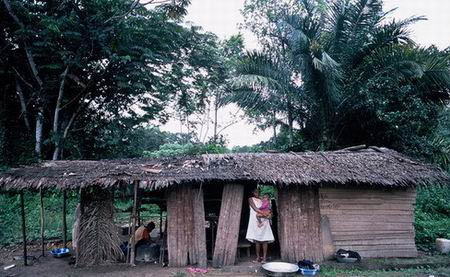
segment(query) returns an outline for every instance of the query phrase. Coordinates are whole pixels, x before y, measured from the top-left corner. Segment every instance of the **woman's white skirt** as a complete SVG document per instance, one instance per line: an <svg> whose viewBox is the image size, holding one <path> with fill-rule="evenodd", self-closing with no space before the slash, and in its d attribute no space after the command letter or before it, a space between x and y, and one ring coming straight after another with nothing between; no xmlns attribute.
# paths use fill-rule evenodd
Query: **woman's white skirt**
<svg viewBox="0 0 450 277"><path fill-rule="evenodd" d="M273 242L274 240L273 232L272 231L269 220L265 218L261 218L263 225L264 226L258 227L258 221L256 217L256 213L250 206L250 215L249 222L246 235L246 239L250 241L251 242ZM261 202L257 201L254 201L257 208L261 205Z"/></svg>

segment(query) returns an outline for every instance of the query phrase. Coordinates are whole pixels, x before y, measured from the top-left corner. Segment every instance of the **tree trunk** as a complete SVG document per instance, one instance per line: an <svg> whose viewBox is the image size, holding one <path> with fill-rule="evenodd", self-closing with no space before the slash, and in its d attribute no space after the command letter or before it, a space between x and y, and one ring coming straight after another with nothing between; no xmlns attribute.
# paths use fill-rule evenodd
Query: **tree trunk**
<svg viewBox="0 0 450 277"><path fill-rule="evenodd" d="M60 84L58 96L54 113L53 126L53 134L55 141L55 149L53 155L53 160L58 160L59 158L61 146L61 135L59 131L59 127L60 123L59 122L62 100L64 96L64 86L69 67L67 66L63 73L61 75L61 82Z"/></svg>
<svg viewBox="0 0 450 277"><path fill-rule="evenodd" d="M276 143L277 137L277 133L276 126L277 128L276 117L276 111L273 111L272 121L273 131L273 139L274 143Z"/></svg>
<svg viewBox="0 0 450 277"><path fill-rule="evenodd" d="M23 116L25 125L28 131L32 130L31 129L31 128L28 118L27 108L25 98L23 92L23 91L18 80L16 78L16 90L19 97L21 108L21 112Z"/></svg>
<svg viewBox="0 0 450 277"><path fill-rule="evenodd" d="M289 145L292 145L293 143L294 138L293 137L293 120L292 109L292 105L290 100L288 97L287 104L287 109L288 119L289 141Z"/></svg>
<svg viewBox="0 0 450 277"><path fill-rule="evenodd" d="M44 108L40 107L39 106L36 118L35 140L35 155L38 161L40 161L42 157L42 148L41 150L42 145L43 125L44 118L43 109Z"/></svg>
<svg viewBox="0 0 450 277"><path fill-rule="evenodd" d="M27 43L24 43L23 48L24 48L28 63L33 74L34 79L35 79L39 86L37 93L37 114L36 118L35 147L35 155L40 162L41 158L42 133L43 126L44 112L41 101L40 96L43 86L43 82L39 75L39 73L35 62L33 56L31 49L27 45ZM3 0L4 5L9 14L15 22L19 25L21 29L26 29L26 27L15 14L11 7L9 0Z"/></svg>
<svg viewBox="0 0 450 277"><path fill-rule="evenodd" d="M213 137L214 145L217 141L217 135L218 119L218 102L216 97L214 107L214 132Z"/></svg>

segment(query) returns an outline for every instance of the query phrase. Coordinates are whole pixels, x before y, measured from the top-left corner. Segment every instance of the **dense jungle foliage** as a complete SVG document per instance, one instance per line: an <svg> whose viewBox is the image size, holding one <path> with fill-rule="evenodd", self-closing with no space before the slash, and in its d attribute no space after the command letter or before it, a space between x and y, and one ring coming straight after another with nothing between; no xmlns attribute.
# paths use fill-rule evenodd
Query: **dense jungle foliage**
<svg viewBox="0 0 450 277"><path fill-rule="evenodd" d="M410 36L411 25L426 18L418 16L397 20L388 19L390 11L384 11L382 0L304 0L294 1L246 0L242 12L244 20L242 27L250 31L257 37L261 47L258 51L245 51L243 35L237 34L225 40L196 26L182 22L189 0L163 1L103 0L48 1L2 0L0 7L0 169L33 163L42 159L105 159L143 157L159 157L208 153L277 151L331 150L361 144L389 147L423 161L437 164L446 170L450 170L450 49L418 46ZM430 186L418 188L415 216L416 242L428 250L436 237L450 237L450 187ZM271 139L256 145L227 148L227 138L222 133L231 123L219 124L218 111L229 104L235 104L244 111L247 120L263 130L270 129L273 134ZM19 200L15 194L0 194L0 244L16 243L20 239ZM47 219L45 229L47 238L61 237L61 194L55 191L46 191L45 196ZM39 238L39 195L27 191L25 195L29 240ZM159 127L171 118L179 119L187 131L176 133L162 132ZM72 192L68 199L68 225L72 224L78 195ZM116 202L117 209L128 209L129 199ZM148 207L147 216L160 212L154 207ZM201 132L210 125L213 133L206 135Z"/></svg>

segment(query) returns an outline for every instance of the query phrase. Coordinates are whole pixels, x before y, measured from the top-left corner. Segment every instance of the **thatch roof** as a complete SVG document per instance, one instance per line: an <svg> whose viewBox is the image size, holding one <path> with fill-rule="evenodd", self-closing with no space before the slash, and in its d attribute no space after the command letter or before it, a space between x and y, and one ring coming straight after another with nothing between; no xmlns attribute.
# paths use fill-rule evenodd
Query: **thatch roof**
<svg viewBox="0 0 450 277"><path fill-rule="evenodd" d="M397 152L384 148L370 147L364 149L321 152L277 153L214 154L186 157L154 159L133 159L89 161L85 160L65 161L49 161L35 166L13 169L0 174L0 190L9 190L48 188L71 189L95 185L106 187L128 184L139 181L140 187L152 190L160 189L176 184L196 183L209 184L221 182L233 182L271 184L280 186L289 185L302 185L309 186L330 184L335 185L365 185L377 187L401 187L414 186L421 183L449 183L449 176L435 166L421 163L407 157Z"/></svg>

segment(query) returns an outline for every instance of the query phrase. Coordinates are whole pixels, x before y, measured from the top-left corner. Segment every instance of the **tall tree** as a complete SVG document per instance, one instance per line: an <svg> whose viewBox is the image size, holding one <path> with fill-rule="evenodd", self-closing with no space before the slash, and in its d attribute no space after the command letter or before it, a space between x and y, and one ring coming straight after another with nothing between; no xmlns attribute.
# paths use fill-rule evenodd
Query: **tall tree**
<svg viewBox="0 0 450 277"><path fill-rule="evenodd" d="M187 72L180 70L196 60L190 57L197 51L193 36L199 37L195 29L184 28L173 20L177 15L185 13L185 8L189 1L148 1L144 4L139 1L121 0L108 1L104 0L68 1L62 3L18 1L2 0L2 33L3 69L12 77L9 81L9 93L16 92L20 101L25 126L35 128L35 151L38 158L42 157L42 141L49 139L54 146L53 159L60 158L65 140L81 114L100 113L107 117L124 115L137 116L135 110L141 109L144 113L143 120L162 118L166 104L177 96L181 92L178 80L189 78L190 73L198 74L199 67ZM144 5L159 4L150 10ZM30 119L36 120L34 126L30 126Z"/></svg>
<svg viewBox="0 0 450 277"><path fill-rule="evenodd" d="M305 112L299 113L305 118L294 118L298 122L302 121L300 133L310 146L326 149L331 149L357 143L380 144L402 150L400 145L395 143L394 139L386 140L394 134L397 138L405 135L400 131L403 126L407 133L416 137L428 132L424 128L426 121L436 122L438 111L448 99L450 83L449 84L448 54L440 52L418 48L409 37L408 27L424 17L413 17L398 21L386 21L387 12L382 10L382 0L346 0L320 1L304 0L293 3L289 1L282 1L276 5L263 0L252 0L245 3L254 13L255 7L265 7L264 11L254 18L245 13L248 9L244 8L246 23L260 38L266 53L279 53L283 46L287 45L287 55L281 55L289 60L294 72L298 73L300 86L296 94L302 94L300 106L305 108ZM398 114L406 115L406 109L412 109L410 121L390 120L383 120L383 105L374 107L373 103L383 103L385 108L392 109ZM412 96L410 105L386 105L386 103L408 103L400 98ZM412 128L411 121L421 125L422 129ZM375 136L376 131L383 123L385 127ZM289 5L290 8L279 8L279 5ZM385 93L392 90L392 94Z"/></svg>

